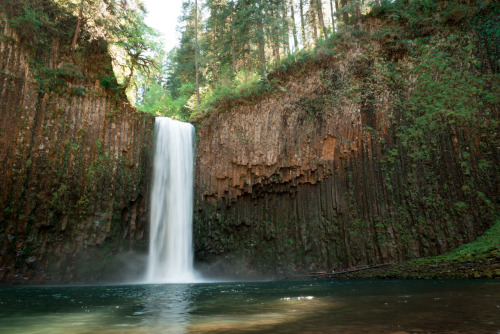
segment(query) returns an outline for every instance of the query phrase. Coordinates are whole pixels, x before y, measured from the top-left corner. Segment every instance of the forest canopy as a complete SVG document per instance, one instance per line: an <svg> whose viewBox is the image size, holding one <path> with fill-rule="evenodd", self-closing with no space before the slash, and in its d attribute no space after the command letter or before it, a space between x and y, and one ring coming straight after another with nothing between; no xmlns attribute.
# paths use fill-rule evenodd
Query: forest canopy
<svg viewBox="0 0 500 334"><path fill-rule="evenodd" d="M140 98L139 109L184 120L208 110L219 100L229 97L247 97L261 93L268 89L267 74L286 60L298 56L301 50L312 50L320 41L330 37L342 24L358 22L362 11L369 10L371 4L348 0L274 0L270 1L256 0L206 0L197 4L195 1L184 1L183 12L179 19L181 36L179 46L169 52L164 60L161 73L143 86L139 93ZM196 62L198 62L198 84L196 78ZM195 97L198 89L200 93L200 101Z"/></svg>
<svg viewBox="0 0 500 334"><path fill-rule="evenodd" d="M117 93L125 89L129 100L142 111L187 121L199 118L215 109L228 108L235 103L254 98L283 88L276 78L278 73L297 71L304 65L341 52L342 45L367 42L367 20L379 19L380 29L370 37L383 44L386 52L408 51L412 38L425 37L442 29L480 30L489 55L497 54L498 43L498 6L492 0L457 0L453 1L415 0L209 0L185 0L179 22L180 39L178 46L168 52L164 51L157 32L145 24L146 9L142 0L3 0L10 25L16 29L33 55L33 63L40 76L41 90L51 89L50 69L45 67L43 59L50 53L52 38L57 37L67 41L65 51L76 60L84 58L87 46L98 41L110 54L117 79L109 77L101 77L101 85L109 91ZM497 19L482 19L486 12ZM491 58L491 66L498 68L497 60Z"/></svg>
<svg viewBox="0 0 500 334"><path fill-rule="evenodd" d="M452 1L416 0L270 0L211 0L199 1L189 0L183 2L183 12L179 20L180 41L178 46L166 54L162 62L161 70L153 76L144 76L137 92L139 110L184 120L196 119L228 102L246 100L280 88L279 83L272 79L273 73L286 71L328 55L334 55L342 44L361 42L366 35L365 27L367 18L380 18L387 25L374 36L381 42L392 41L386 48L405 49L411 39L419 36L424 37L445 27L453 29L472 24L477 13L492 5L492 1L486 0L471 1L467 0ZM498 40L498 29L488 27L493 41Z"/></svg>
<svg viewBox="0 0 500 334"><path fill-rule="evenodd" d="M146 10L141 0L3 0L8 23L15 29L31 56L31 61L39 75L38 81L49 81L47 74L51 71L47 64L50 55L53 39L65 40L67 45L60 50L63 54L70 55L72 59L71 63L75 66L92 50L92 45L97 45L111 56L115 74L119 82L112 78L102 78L101 85L108 90L118 92L124 89L133 104L139 84L143 77L150 77L159 72L163 52L158 33L145 24ZM41 90L51 89L50 85L41 84Z"/></svg>

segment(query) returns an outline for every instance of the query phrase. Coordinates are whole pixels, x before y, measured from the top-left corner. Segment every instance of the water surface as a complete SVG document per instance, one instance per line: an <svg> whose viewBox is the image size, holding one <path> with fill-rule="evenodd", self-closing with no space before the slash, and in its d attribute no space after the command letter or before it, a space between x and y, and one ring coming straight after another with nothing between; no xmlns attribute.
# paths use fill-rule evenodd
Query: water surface
<svg viewBox="0 0 500 334"><path fill-rule="evenodd" d="M425 332L446 333L498 333L500 329L500 281L333 281L329 282L302 281L298 282L249 282L227 283L137 285L61 287L0 287L0 333L244 333L248 332L281 333L417 333Z"/></svg>

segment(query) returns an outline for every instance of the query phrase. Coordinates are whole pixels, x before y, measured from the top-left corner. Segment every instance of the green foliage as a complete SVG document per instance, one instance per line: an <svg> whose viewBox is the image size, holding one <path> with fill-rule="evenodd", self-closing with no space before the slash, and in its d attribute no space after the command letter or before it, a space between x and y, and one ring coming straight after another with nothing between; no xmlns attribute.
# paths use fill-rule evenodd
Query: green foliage
<svg viewBox="0 0 500 334"><path fill-rule="evenodd" d="M295 65L305 63L308 58L316 58L316 53L328 53L331 49L329 43L319 43L315 50L305 48L297 44L292 47L289 40L289 34L294 28L290 29L291 22L289 2L284 0L268 1L223 1L207 0L204 6L208 14L205 21L199 24L200 51L198 57L198 61L200 69L201 105L197 106L194 90L190 95L182 113L189 118L198 119L213 111L220 111L239 103L251 103L254 98L280 88L279 83L273 80L282 73L293 70ZM163 86L168 92L173 101L186 101L186 96L180 89L187 84L195 84L196 80L194 33L194 7L192 1L185 1L180 30L182 34L179 47L171 54L168 66L163 76L167 83ZM303 43L312 44L311 35L303 36ZM305 14L310 17L312 10ZM298 52L301 47L305 52Z"/></svg>
<svg viewBox="0 0 500 334"><path fill-rule="evenodd" d="M147 80L153 78L158 72L160 68L159 60L162 56L162 45L158 40L160 34L147 25L144 20L144 14L139 11L127 11L122 14L121 23L107 26L110 34L111 45L117 46L117 48L125 53L126 57L118 56L113 59L119 81L128 92L129 98L132 102L135 102L137 89L144 79Z"/></svg>
<svg viewBox="0 0 500 334"><path fill-rule="evenodd" d="M439 256L415 260L414 260L409 263L422 264L431 264L455 262L459 262L476 261L483 257L489 257L500 256L500 220L497 220L495 224L481 236L474 241L463 245L449 252Z"/></svg>
<svg viewBox="0 0 500 334"><path fill-rule="evenodd" d="M57 68L46 67L43 63L32 59L30 64L33 66L35 77L39 85L39 89L41 93L56 91L62 94L80 95L85 93L84 88L69 88L68 82L78 79L83 79L83 75L78 67L71 63L63 63Z"/></svg>
<svg viewBox="0 0 500 334"><path fill-rule="evenodd" d="M473 51L475 47L470 40L462 35L452 35L436 40L430 44L425 43L420 45L421 50L416 51L421 54L417 63L410 75L417 76L416 88L408 105L409 112L407 116L414 122L415 127L434 129L445 124L467 124L475 121L476 116L470 110L477 110L480 98L490 100L489 85L485 85L485 78L475 75L474 67L462 66L465 58L468 65L474 66ZM454 55L442 50L448 46L453 47L458 47Z"/></svg>
<svg viewBox="0 0 500 334"><path fill-rule="evenodd" d="M195 111L194 100L192 103L189 109L194 111L190 114L193 119L208 113L221 107L226 108L229 106L251 98L257 96L261 95L272 90L273 83L262 79L257 73L243 70L237 73L234 80L231 82L220 83L213 89L208 88L204 90L201 95L201 102L200 109L201 115L196 115Z"/></svg>
<svg viewBox="0 0 500 334"><path fill-rule="evenodd" d="M123 90L123 86L119 84L117 80L115 75L113 74L105 75L107 74L99 74L95 77L99 80L100 86L110 93L116 95L114 96L119 96L120 94Z"/></svg>
<svg viewBox="0 0 500 334"><path fill-rule="evenodd" d="M33 53L40 52L45 52L49 49L50 37L50 30L56 31L59 34L63 34L67 33L62 28L57 21L50 18L48 11L53 10L59 14L54 4L49 1L12 1L8 4L12 7L10 13L14 14L9 17L8 22L11 26L15 28L23 42L24 42Z"/></svg>
<svg viewBox="0 0 500 334"><path fill-rule="evenodd" d="M478 21L482 21L485 16L490 16L490 19L498 16L498 4L487 1L475 1L471 2L457 1L410 0L408 4L408 0L382 0L380 7L373 4L369 15L382 18L388 22L395 23L407 27L406 32L407 36L417 37L428 36L432 33L438 32L443 26L448 27L465 27L472 21L476 21L475 27ZM494 20L487 20L493 29L498 29L498 25Z"/></svg>
<svg viewBox="0 0 500 334"><path fill-rule="evenodd" d="M109 92L119 98L123 97L122 91L127 88L135 87L142 78L152 76L158 66L157 61L162 45L157 42L158 34L144 23L144 11L134 6L127 6L125 1L118 7L114 1L106 2L99 0L92 1L28 0L9 0L5 7L9 25L13 27L20 38L22 44L31 55L31 62L42 94L53 91L65 95L83 96L89 92L80 87L69 87L69 81L73 84L85 78L79 67L85 61L94 56L95 51L111 56L115 64L116 75L112 73L110 68L98 66L100 84ZM61 41L70 41L66 45L62 42L58 59L66 59L54 69L48 60L52 58L53 44L55 40ZM76 49L73 49L70 42L76 37ZM84 22L81 26L77 23L80 19ZM115 77L121 80L120 85ZM131 95L132 103L135 97ZM108 41L103 43L103 38Z"/></svg>
<svg viewBox="0 0 500 334"><path fill-rule="evenodd" d="M259 74L246 71L247 70L243 70L236 73L234 80L234 85L235 85L234 89L239 95L244 96L250 96L256 92L257 92L260 85L260 79Z"/></svg>

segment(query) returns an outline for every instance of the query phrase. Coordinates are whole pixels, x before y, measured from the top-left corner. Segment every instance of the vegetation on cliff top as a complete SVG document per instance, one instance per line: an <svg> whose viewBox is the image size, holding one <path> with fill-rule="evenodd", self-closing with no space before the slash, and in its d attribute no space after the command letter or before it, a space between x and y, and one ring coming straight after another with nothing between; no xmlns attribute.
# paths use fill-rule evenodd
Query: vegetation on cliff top
<svg viewBox="0 0 500 334"><path fill-rule="evenodd" d="M30 61L34 68L41 93L52 91L80 96L90 93L83 88L70 88L68 82L84 78L86 74L82 72L82 62L94 59L93 55L106 53L112 61L113 69L102 62L86 64L86 68L93 67L96 78L107 91L119 97L123 97L123 91L127 91L128 98L133 103L135 99L135 93L141 81L156 73L159 67L158 60L161 56L161 45L157 40L159 35L144 23L145 10L139 1L133 0L120 1L88 0L38 0L34 1L22 0L1 0L6 18L0 17L0 27L6 22L15 29L21 43L30 52ZM67 56L67 61L54 68L49 64L55 40L67 41L57 52ZM11 40L13 39L0 34L0 38Z"/></svg>
<svg viewBox="0 0 500 334"><path fill-rule="evenodd" d="M239 103L249 103L270 92L285 90L280 79L285 73L296 75L305 67L322 62L332 57L341 56L349 49L357 45L365 48L374 43L381 44L383 49L373 56L393 61L394 56L415 54L415 44L426 43L432 36L440 35L444 36L454 32L475 32L481 35L481 48L489 49L489 63L498 70L495 47L498 43L500 33L498 27L499 5L491 1L426 1L418 0L376 1L372 2L342 1L338 7L328 15L322 12L329 1L316 0L311 2L297 1L250 2L246 1L206 1L204 8L208 13L198 33L201 41L199 57L201 80L201 104L197 108L196 97L194 42L194 5L190 0L184 3L181 45L168 54L161 73L154 80L144 85L139 106L142 110L191 121L201 118L215 110L226 110ZM377 23L377 29L367 32L370 23ZM449 47L461 47L457 44Z"/></svg>

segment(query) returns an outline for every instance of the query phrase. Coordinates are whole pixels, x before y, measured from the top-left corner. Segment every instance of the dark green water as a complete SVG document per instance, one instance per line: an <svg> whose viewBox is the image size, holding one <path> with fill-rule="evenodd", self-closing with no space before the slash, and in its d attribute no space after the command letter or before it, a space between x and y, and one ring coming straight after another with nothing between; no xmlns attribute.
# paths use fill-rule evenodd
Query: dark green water
<svg viewBox="0 0 500 334"><path fill-rule="evenodd" d="M56 287L0 287L0 333L236 333L247 332L282 333L500 333L500 281L338 281L330 282L302 281L298 282L257 282L186 284L102 286Z"/></svg>

